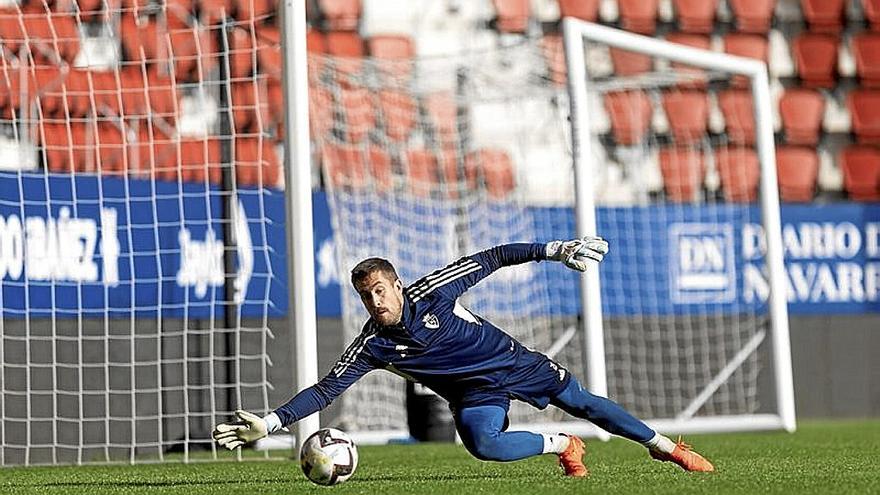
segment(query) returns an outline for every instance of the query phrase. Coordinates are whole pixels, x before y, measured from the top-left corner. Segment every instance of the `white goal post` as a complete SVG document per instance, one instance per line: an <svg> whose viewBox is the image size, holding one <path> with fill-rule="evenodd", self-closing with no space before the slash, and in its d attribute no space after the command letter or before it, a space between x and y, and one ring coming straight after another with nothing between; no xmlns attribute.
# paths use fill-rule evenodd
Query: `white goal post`
<svg viewBox="0 0 880 495"><path fill-rule="evenodd" d="M765 233L769 291L768 305L774 381L777 401L775 414L726 415L698 418L693 416L705 400L749 353L755 352L763 339L763 333L757 334L705 387L689 406L674 418L660 418L649 420L650 424L661 431L678 432L697 432L784 429L792 433L796 427L786 292L770 92L766 65L760 61L698 49L567 17L563 22L563 35L571 105L572 151L575 170L577 231L580 236L597 232L592 176L593 138L590 133L592 110L587 96L592 84L586 68L584 44L590 42L704 69L745 76L749 79L754 104L756 149L760 167L760 206ZM604 350L605 346L599 273L595 270L587 272L580 280L588 373L588 386L595 394L606 395L608 390ZM556 425L546 425L552 430Z"/></svg>

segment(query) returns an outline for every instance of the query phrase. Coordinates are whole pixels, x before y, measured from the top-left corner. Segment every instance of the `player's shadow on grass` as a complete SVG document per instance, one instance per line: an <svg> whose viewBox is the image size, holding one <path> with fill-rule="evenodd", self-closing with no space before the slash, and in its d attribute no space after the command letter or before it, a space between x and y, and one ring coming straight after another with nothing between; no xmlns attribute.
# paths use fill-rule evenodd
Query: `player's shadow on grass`
<svg viewBox="0 0 880 495"><path fill-rule="evenodd" d="M449 473L447 474L441 474L421 475L418 477L419 481L445 481L468 480L479 480L502 479L531 478L534 476L530 474L517 475L513 474L490 473L482 474L477 473L461 475L461 474ZM354 477L348 482L349 484L375 482L412 482L412 477L411 473L403 473L399 475L377 475Z"/></svg>

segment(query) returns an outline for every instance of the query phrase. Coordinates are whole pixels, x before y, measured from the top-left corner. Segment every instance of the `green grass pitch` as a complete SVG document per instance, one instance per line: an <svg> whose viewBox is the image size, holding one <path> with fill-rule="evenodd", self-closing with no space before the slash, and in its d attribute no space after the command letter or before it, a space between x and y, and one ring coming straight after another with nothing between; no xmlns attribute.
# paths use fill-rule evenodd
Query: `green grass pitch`
<svg viewBox="0 0 880 495"><path fill-rule="evenodd" d="M714 462L718 472L708 474L686 473L671 464L651 461L642 447L619 439L606 443L588 440L586 461L592 473L588 479L570 479L563 477L552 455L511 463L482 462L470 457L460 445L430 444L361 447L358 471L348 483L334 487L319 487L308 482L294 460L129 465L14 468L0 469L0 494L102 494L106 493L217 494L290 494L294 493L373 494L469 494L668 493L748 494L761 493L880 493L880 420L801 423L796 434L776 432L688 436L687 440Z"/></svg>

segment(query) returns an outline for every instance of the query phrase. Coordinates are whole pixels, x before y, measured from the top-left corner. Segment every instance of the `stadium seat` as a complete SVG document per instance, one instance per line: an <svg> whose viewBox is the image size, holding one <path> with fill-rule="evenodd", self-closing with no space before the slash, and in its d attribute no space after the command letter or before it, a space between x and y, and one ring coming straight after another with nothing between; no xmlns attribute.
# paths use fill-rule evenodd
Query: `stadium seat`
<svg viewBox="0 0 880 495"><path fill-rule="evenodd" d="M653 111L650 98L647 94L639 90L625 91L610 92L605 95L604 106L611 119L612 132L616 142L621 145L632 145L641 141L648 131Z"/></svg>
<svg viewBox="0 0 880 495"><path fill-rule="evenodd" d="M352 88L348 89L342 88L340 92L340 102L345 124L343 128L343 139L349 142L361 142L375 126L376 108L375 95L365 88Z"/></svg>
<svg viewBox="0 0 880 495"><path fill-rule="evenodd" d="M49 172L64 173L82 172L86 170L86 124L82 122L56 122L41 121L42 130L38 135L45 152L46 165Z"/></svg>
<svg viewBox="0 0 880 495"><path fill-rule="evenodd" d="M777 174L781 200L787 202L812 202L816 187L819 167L819 158L814 148L797 146L781 146L776 150Z"/></svg>
<svg viewBox="0 0 880 495"><path fill-rule="evenodd" d="M692 147L669 147L660 149L659 156L660 169L663 179L664 189L668 200L674 202L690 202L696 200L701 189L706 171L703 153L700 149Z"/></svg>
<svg viewBox="0 0 880 495"><path fill-rule="evenodd" d="M231 78L236 79L246 78L253 72L254 58L254 35L250 27L246 28L236 27L229 32L229 74Z"/></svg>
<svg viewBox="0 0 880 495"><path fill-rule="evenodd" d="M333 31L326 34L327 53L336 57L335 61L338 79L339 84L354 86L360 85L358 80L362 65L362 59L365 54L365 50L363 41L357 33L345 31Z"/></svg>
<svg viewBox="0 0 880 495"><path fill-rule="evenodd" d="M591 22L597 22L599 11L599 0L558 0L558 5L561 17L572 17Z"/></svg>
<svg viewBox="0 0 880 495"><path fill-rule="evenodd" d="M277 8L277 0L234 0L235 17L239 22L260 24L266 21L268 17L274 14Z"/></svg>
<svg viewBox="0 0 880 495"><path fill-rule="evenodd" d="M490 199L503 200L515 189L516 183L514 166L509 154L505 150L494 148L485 148L470 152L465 158L465 172L466 182L469 188L475 188L482 176L482 182Z"/></svg>
<svg viewBox="0 0 880 495"><path fill-rule="evenodd" d="M850 198L856 201L867 201L871 202L880 201L880 150L873 147L859 146L852 146L847 148L842 152L840 161L843 173L843 182L844 188L848 193Z"/></svg>
<svg viewBox="0 0 880 495"><path fill-rule="evenodd" d="M794 39L793 48L796 68L804 86L814 88L835 88L836 82L838 51L838 41L836 37L824 34L803 33Z"/></svg>
<svg viewBox="0 0 880 495"><path fill-rule="evenodd" d="M365 151L363 145L332 144L328 143L322 149L322 156L325 172L328 179L334 187L348 187L359 188L364 187L371 176L377 190L381 192L390 191L393 186L392 164L390 156L383 150L369 145Z"/></svg>
<svg viewBox="0 0 880 495"><path fill-rule="evenodd" d="M817 33L830 33L835 34L840 32L843 26L844 20L844 14L845 0L801 0L802 10L809 26L809 31Z"/></svg>
<svg viewBox="0 0 880 495"><path fill-rule="evenodd" d="M621 27L626 30L642 34L653 34L656 30L656 26L658 11L658 0L618 0L618 5L621 21Z"/></svg>
<svg viewBox="0 0 880 495"><path fill-rule="evenodd" d="M334 31L353 31L357 30L362 10L361 0L318 0L318 5L324 19L326 29Z"/></svg>
<svg viewBox="0 0 880 495"><path fill-rule="evenodd" d="M12 53L15 54L19 53L20 47L24 43L25 37L21 26L20 13L13 2L13 7L6 7L0 8L0 47L4 47Z"/></svg>
<svg viewBox="0 0 880 495"><path fill-rule="evenodd" d="M434 138L439 146L444 150L456 148L458 139L458 119L457 121L458 108L454 93L444 91L429 94L424 97L423 102L423 108L428 121L433 131Z"/></svg>
<svg viewBox="0 0 880 495"><path fill-rule="evenodd" d="M752 145L755 141L755 126L752 94L749 90L733 89L720 91L718 98L719 104L725 120L725 129L731 142Z"/></svg>
<svg viewBox="0 0 880 495"><path fill-rule="evenodd" d="M563 40L561 35L557 33L544 35L540 42L542 53L547 65L549 79L558 86L564 86L567 81L567 70L564 52Z"/></svg>
<svg viewBox="0 0 880 495"><path fill-rule="evenodd" d="M329 132L333 129L334 123L334 101L332 93L326 89L318 87L311 87L309 90L309 110L310 132L311 136L317 140L323 140Z"/></svg>
<svg viewBox="0 0 880 495"><path fill-rule="evenodd" d="M415 54L415 47L412 37L405 35L389 35L374 35L367 40L368 53L378 61L377 66L381 73L391 78L392 84L398 85L402 83L412 75L413 67L413 58Z"/></svg>
<svg viewBox="0 0 880 495"><path fill-rule="evenodd" d="M860 78L862 87L880 88L880 33L866 32L853 37L852 41L853 53L855 59L857 72Z"/></svg>
<svg viewBox="0 0 880 495"><path fill-rule="evenodd" d="M154 178L166 180L179 180L179 152L176 138L169 137L160 127L149 125L140 125L136 133L137 143L129 142L129 175L146 179Z"/></svg>
<svg viewBox="0 0 880 495"><path fill-rule="evenodd" d="M208 181L213 184L221 184L223 179L222 174L222 168L221 141L215 138L203 138L201 139L184 139L180 141L180 148L181 180L191 182L203 182Z"/></svg>
<svg viewBox="0 0 880 495"><path fill-rule="evenodd" d="M725 147L716 150L715 157L716 166L720 177L723 195L726 200L732 202L750 202L756 200L760 176L760 168L756 152L750 148L736 147Z"/></svg>
<svg viewBox="0 0 880 495"><path fill-rule="evenodd" d="M880 31L880 0L861 0L862 9L865 17L870 22L870 28L875 31Z"/></svg>
<svg viewBox="0 0 880 495"><path fill-rule="evenodd" d="M239 133L262 133L268 126L269 120L269 114L267 90L263 81L243 81L233 83L231 92L233 121L235 131Z"/></svg>
<svg viewBox="0 0 880 495"><path fill-rule="evenodd" d="M273 187L278 185L281 171L281 166L272 140L259 137L244 137L235 139L235 175L237 185L264 187Z"/></svg>
<svg viewBox="0 0 880 495"><path fill-rule="evenodd" d="M416 101L407 93L401 91L391 90L383 90L379 92L378 101L383 119L385 132L386 136L395 141L406 141L415 126L417 117L418 107Z"/></svg>
<svg viewBox="0 0 880 495"><path fill-rule="evenodd" d="M94 103L94 111L97 116L117 116L123 114L122 99L122 93L120 89L120 82L115 71L88 71L89 90Z"/></svg>
<svg viewBox="0 0 880 495"><path fill-rule="evenodd" d="M751 33L765 34L769 31L774 9L776 4L776 0L729 0L728 3L735 18L737 29L742 32Z"/></svg>
<svg viewBox="0 0 880 495"><path fill-rule="evenodd" d="M786 90L779 102L779 109L786 140L789 144L808 145L816 145L819 140L825 104L822 95L816 90L801 88Z"/></svg>
<svg viewBox="0 0 880 495"><path fill-rule="evenodd" d="M105 175L121 175L127 173L128 162L126 154L127 152L127 142L125 133L116 122L99 122L92 128L97 130L94 141L95 171Z"/></svg>
<svg viewBox="0 0 880 495"><path fill-rule="evenodd" d="M284 123L286 106L284 102L284 98L282 82L280 78L269 77L266 83L267 96L269 108L269 116L274 123Z"/></svg>
<svg viewBox="0 0 880 495"><path fill-rule="evenodd" d="M281 50L281 37L280 30L274 26L260 26L257 30L257 53L260 73L265 74L273 78L281 78L283 69L283 56ZM312 61L310 58L309 63L309 73L313 70ZM307 37L307 47L310 42Z"/></svg>
<svg viewBox="0 0 880 495"><path fill-rule="evenodd" d="M79 33L74 16L64 12L54 12L46 10L42 5L34 2L22 9L21 24L32 54L35 59L54 62L52 54L56 54L65 61L72 64L79 52L80 44Z"/></svg>
<svg viewBox="0 0 880 495"><path fill-rule="evenodd" d="M768 41L766 36L744 33L729 33L724 38L724 48L726 53L738 56L756 59L766 63L768 60ZM746 76L734 76L731 83L736 87L748 87L750 83Z"/></svg>
<svg viewBox="0 0 880 495"><path fill-rule="evenodd" d="M670 33L666 38L667 41L705 50L711 50L711 39L706 35L685 33ZM699 79L690 81L684 84L679 84L680 87L701 88L706 88L706 74L704 70L685 64L673 62L670 66L675 69L678 74Z"/></svg>
<svg viewBox="0 0 880 495"><path fill-rule="evenodd" d="M422 197L429 197L438 187L438 161L436 156L432 151L422 148L411 148L406 151L404 169L407 180L407 190L415 196Z"/></svg>
<svg viewBox="0 0 880 495"><path fill-rule="evenodd" d="M201 15L201 23L205 25L210 25L219 24L225 16L230 16L233 11L233 5L232 0L199 0L199 3Z"/></svg>
<svg viewBox="0 0 880 495"><path fill-rule="evenodd" d="M194 8L194 4L193 0L165 0L165 19L168 31L184 29L191 26L191 19L193 15ZM83 0L88 2L97 4L99 9L104 0Z"/></svg>
<svg viewBox="0 0 880 495"><path fill-rule="evenodd" d="M496 13L496 28L499 32L506 33L524 33L527 31L530 17L530 7L529 0L492 0Z"/></svg>
<svg viewBox="0 0 880 495"><path fill-rule="evenodd" d="M860 143L880 144L880 90L857 90L851 92L847 97L847 105L851 114L852 124L852 129Z"/></svg>
<svg viewBox="0 0 880 495"><path fill-rule="evenodd" d="M158 24L154 18L148 17L138 17L130 13L124 13L120 16L119 35L128 60L142 64L148 62L160 60L160 51L162 55L163 60L166 44L161 35Z"/></svg>
<svg viewBox="0 0 880 495"><path fill-rule="evenodd" d="M631 76L652 71L652 60L650 56L626 50L615 48L609 48L613 69L615 74L621 76Z"/></svg>
<svg viewBox="0 0 880 495"><path fill-rule="evenodd" d="M681 31L686 33L709 34L713 33L716 12L718 5L718 0L673 0L678 26Z"/></svg>
<svg viewBox="0 0 880 495"><path fill-rule="evenodd" d="M670 90L663 94L663 106L675 143L691 143L699 141L705 136L708 124L709 114L709 105L707 93L700 91L688 91Z"/></svg>
<svg viewBox="0 0 880 495"><path fill-rule="evenodd" d="M43 83L39 85L43 93L41 98L43 115L54 113L61 116L69 116L73 118L84 117L90 107L90 97L88 91L88 76L84 69L69 68L67 75L59 84ZM0 72L0 85L4 78ZM4 93L1 88L0 93Z"/></svg>
<svg viewBox="0 0 880 495"><path fill-rule="evenodd" d="M157 67L148 67L146 81L141 68L134 66L129 66L118 72L119 86L116 85L116 72L94 72L92 77L96 89L100 88L100 93L96 92L96 102L106 110L112 110L125 117L162 117L170 120L172 124L176 109L177 94L175 80L169 77L160 75ZM122 113L118 112L119 99L122 104ZM97 96L101 95L100 102Z"/></svg>

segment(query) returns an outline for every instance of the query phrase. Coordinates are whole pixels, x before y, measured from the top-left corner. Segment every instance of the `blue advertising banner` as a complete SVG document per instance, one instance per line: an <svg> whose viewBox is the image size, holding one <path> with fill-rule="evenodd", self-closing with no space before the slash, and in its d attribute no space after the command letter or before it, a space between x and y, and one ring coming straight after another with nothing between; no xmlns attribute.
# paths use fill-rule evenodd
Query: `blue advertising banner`
<svg viewBox="0 0 880 495"><path fill-rule="evenodd" d="M0 173L0 306L5 316L97 316L124 317L129 315L201 318L224 315L224 196L221 191L196 184L182 184L107 177ZM604 312L609 316L758 311L766 304L768 285L763 263L765 251L756 207L730 204L599 209L598 230L609 239L612 251L600 268ZM880 312L880 205L842 203L825 205L783 205L782 212L788 302L791 314L832 314ZM288 304L284 194L279 190L239 190L230 213L236 248L231 255L235 265L234 298L243 316L285 316ZM325 193L314 192L314 242L318 316L335 318L341 314L340 291L347 278L337 272L334 233ZM555 264L539 263L517 272L519 287L552 295L553 304L531 312L578 314L578 275ZM523 241L568 238L574 234L573 214L569 208L530 208L514 220L517 225L531 225L517 233ZM470 214L498 221L504 230L504 206ZM493 311L523 311L514 299L506 309L503 297L497 299ZM431 254L439 266L452 260L447 246ZM474 236L487 247L497 241L489 231ZM431 209L431 216L456 215L452 209ZM445 239L444 228L434 229L424 235ZM401 273L410 280L422 274ZM405 256L410 250L388 256Z"/></svg>
<svg viewBox="0 0 880 495"><path fill-rule="evenodd" d="M81 316L125 317L129 315L203 318L224 315L224 250L223 193L203 185L92 176L52 176L6 173L0 175L0 305L5 316ZM240 190L231 209L232 231L236 238L234 296L243 316L282 315L287 311L287 281L284 227L285 214L283 192L270 190Z"/></svg>

